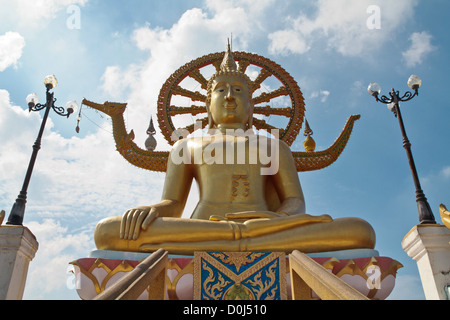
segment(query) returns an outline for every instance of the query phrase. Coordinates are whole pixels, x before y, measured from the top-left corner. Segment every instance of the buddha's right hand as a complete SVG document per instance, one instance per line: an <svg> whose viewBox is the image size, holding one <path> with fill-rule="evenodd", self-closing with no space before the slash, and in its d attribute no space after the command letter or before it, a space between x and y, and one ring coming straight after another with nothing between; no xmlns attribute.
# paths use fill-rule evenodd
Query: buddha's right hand
<svg viewBox="0 0 450 320"><path fill-rule="evenodd" d="M139 233L141 229L146 230L151 223L158 217L158 212L155 207L147 206L143 206L141 207L137 207L126 211L122 218L121 222L120 231L120 238L127 240L135 240L139 237Z"/></svg>

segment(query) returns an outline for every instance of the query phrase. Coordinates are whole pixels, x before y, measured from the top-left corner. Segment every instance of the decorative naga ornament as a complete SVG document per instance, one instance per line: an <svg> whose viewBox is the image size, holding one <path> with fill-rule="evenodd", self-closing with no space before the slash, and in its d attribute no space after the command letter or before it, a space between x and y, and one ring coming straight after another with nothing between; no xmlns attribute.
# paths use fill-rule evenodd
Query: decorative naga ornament
<svg viewBox="0 0 450 320"><path fill-rule="evenodd" d="M157 142L154 136L156 133L156 131L153 124L153 119L151 118L149 126L146 132L148 135L148 137L145 142L145 146L148 151L154 151L157 145Z"/></svg>
<svg viewBox="0 0 450 320"><path fill-rule="evenodd" d="M201 123L202 130L208 125L207 106L207 98L208 81L206 74L207 69L213 67L216 72L220 71L222 63L224 69L231 70L235 69L248 74L250 69L253 76L250 85L254 108L252 124L256 129L269 132L274 129L278 129L280 139L291 146L302 128L305 112L305 105L302 93L296 81L281 66L270 60L259 55L245 52L234 52L226 59L226 51L206 55L191 61L178 69L166 80L160 91L157 104L157 115L159 126L163 135L169 144L173 145L176 141L172 137L182 130L192 133L198 127L197 123ZM83 104L109 115L112 119L113 133L118 152L131 164L144 169L161 172L166 172L169 152L165 151L144 150L135 143L133 129L128 133L126 129L123 114L126 108L126 103L105 102L101 105L84 99ZM298 172L318 170L327 167L337 160L344 149L350 137L355 121L359 119L361 115L352 115L348 120L343 130L337 139L328 149L321 151L314 151L310 135L306 135L308 140L306 152L298 151L292 151L296 167ZM286 118L287 125L281 127L276 127L266 122L262 117L272 115ZM268 92L261 90L264 81L270 77L279 83L279 87ZM279 97L287 97L290 104L283 107L272 107L271 101ZM192 78L202 91L193 91L184 87L184 79ZM189 99L189 106L175 105L174 100L180 96ZM183 122L191 121L191 124L181 127L175 126L174 121L176 117L180 118L184 117ZM197 116L205 114L201 119L193 120Z"/></svg>

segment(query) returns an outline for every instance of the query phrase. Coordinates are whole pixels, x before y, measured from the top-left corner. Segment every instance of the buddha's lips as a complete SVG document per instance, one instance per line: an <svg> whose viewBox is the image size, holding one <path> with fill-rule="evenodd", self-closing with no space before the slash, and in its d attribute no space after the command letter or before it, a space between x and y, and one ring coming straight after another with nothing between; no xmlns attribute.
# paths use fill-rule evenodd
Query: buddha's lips
<svg viewBox="0 0 450 320"><path fill-rule="evenodd" d="M227 110L235 110L237 106L236 107L236 103L226 103L225 105L224 103L224 108Z"/></svg>

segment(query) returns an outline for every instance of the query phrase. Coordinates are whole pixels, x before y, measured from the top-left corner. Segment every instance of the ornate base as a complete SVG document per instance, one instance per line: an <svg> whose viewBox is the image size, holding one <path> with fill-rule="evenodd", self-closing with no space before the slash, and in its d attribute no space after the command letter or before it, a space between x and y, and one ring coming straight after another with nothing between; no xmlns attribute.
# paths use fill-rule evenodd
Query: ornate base
<svg viewBox="0 0 450 320"><path fill-rule="evenodd" d="M277 299L282 300L291 298L289 263L287 256L283 253L232 253L228 252L214 253L199 252L192 256L184 256L170 255L166 275L166 299L171 300L214 299L220 300L231 299ZM378 256L378 252L374 250L346 250L317 254L310 254L309 256L369 298L382 300L387 298L395 286L396 271L403 266L391 258ZM70 263L74 266L78 295L83 299L91 299L113 284L127 272L133 269L148 254L140 253L108 251L93 251L88 258L79 259ZM139 299L148 299L148 290L142 293ZM312 291L312 298L316 297Z"/></svg>
<svg viewBox="0 0 450 320"><path fill-rule="evenodd" d="M450 282L449 264L450 262L450 230L445 225L433 224L422 224L414 227L407 234L402 241L402 247L409 256L416 261L424 290L425 296L427 300L449 300L448 290Z"/></svg>
<svg viewBox="0 0 450 320"><path fill-rule="evenodd" d="M39 245L33 233L27 228L22 226L2 225L0 228L0 300L22 300L27 276L29 263L34 257Z"/></svg>

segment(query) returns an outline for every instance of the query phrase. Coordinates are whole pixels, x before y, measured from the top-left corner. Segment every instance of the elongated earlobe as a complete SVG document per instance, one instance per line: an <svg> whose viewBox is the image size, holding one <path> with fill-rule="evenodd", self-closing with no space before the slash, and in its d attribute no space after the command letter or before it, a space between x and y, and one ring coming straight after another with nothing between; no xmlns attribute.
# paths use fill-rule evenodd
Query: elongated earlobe
<svg viewBox="0 0 450 320"><path fill-rule="evenodd" d="M215 127L214 121L212 115L210 111L210 105L207 101L206 106L208 117L208 123L209 129L211 129Z"/></svg>
<svg viewBox="0 0 450 320"><path fill-rule="evenodd" d="M247 124L247 129L252 129L253 125L253 115L254 107L252 102L250 99L249 104L250 109L249 118Z"/></svg>

